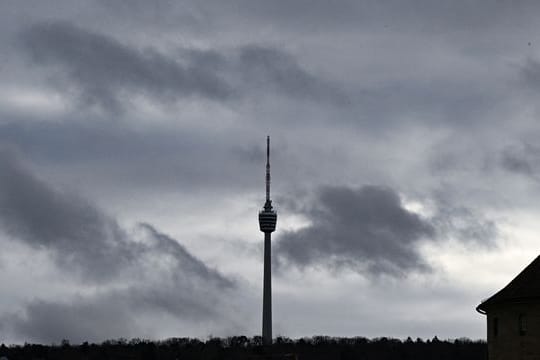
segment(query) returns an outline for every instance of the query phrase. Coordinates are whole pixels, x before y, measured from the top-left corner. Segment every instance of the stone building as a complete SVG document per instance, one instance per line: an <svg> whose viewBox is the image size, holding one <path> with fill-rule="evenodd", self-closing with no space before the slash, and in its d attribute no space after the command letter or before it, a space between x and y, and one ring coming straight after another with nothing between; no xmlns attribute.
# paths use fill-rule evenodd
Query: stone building
<svg viewBox="0 0 540 360"><path fill-rule="evenodd" d="M540 255L507 285L498 292L477 306L476 310L482 314L487 315L487 336L489 360L540 360Z"/></svg>

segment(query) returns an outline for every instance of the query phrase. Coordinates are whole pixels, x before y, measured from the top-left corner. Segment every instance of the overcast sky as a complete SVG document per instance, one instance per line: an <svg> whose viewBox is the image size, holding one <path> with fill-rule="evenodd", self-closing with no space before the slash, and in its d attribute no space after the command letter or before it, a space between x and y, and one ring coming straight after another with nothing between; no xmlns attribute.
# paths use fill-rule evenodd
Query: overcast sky
<svg viewBox="0 0 540 360"><path fill-rule="evenodd" d="M485 338L485 318L474 310L481 300L491 296L537 256L540 245L540 105L540 7L536 1L458 1L186 0L5 1L0 3L0 342L100 341L108 338L255 335L261 331L263 234L258 229L257 214L264 202L264 148L266 135L271 135L272 195L279 216L273 238L274 275L273 292L274 335L297 337L316 335L390 337Z"/></svg>

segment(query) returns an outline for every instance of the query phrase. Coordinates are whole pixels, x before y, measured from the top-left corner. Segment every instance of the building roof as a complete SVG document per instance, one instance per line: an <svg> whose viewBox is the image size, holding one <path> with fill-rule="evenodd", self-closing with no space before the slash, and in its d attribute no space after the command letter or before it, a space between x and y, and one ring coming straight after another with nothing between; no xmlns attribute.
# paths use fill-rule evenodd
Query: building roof
<svg viewBox="0 0 540 360"><path fill-rule="evenodd" d="M528 301L536 299L540 301L540 255L534 260L507 285L498 292L477 306L476 310L483 314L492 306L497 304Z"/></svg>

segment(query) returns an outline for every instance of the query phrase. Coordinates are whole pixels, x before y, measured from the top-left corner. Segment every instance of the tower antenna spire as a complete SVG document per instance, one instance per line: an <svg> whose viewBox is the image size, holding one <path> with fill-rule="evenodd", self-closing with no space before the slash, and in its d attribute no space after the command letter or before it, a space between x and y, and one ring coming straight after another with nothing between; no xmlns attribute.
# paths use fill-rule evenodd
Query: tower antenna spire
<svg viewBox="0 0 540 360"><path fill-rule="evenodd" d="M270 155L270 136L267 136L267 151L266 172L266 203L270 203L270 184L271 180L270 169L270 159L269 161Z"/></svg>

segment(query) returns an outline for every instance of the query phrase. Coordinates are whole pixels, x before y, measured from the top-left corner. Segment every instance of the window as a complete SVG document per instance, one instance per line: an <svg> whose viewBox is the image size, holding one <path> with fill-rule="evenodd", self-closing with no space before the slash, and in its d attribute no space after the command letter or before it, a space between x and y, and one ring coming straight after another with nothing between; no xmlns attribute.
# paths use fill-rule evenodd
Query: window
<svg viewBox="0 0 540 360"><path fill-rule="evenodd" d="M493 336L496 337L498 336L499 328L499 320L496 316L493 320Z"/></svg>
<svg viewBox="0 0 540 360"><path fill-rule="evenodd" d="M526 315L524 314L520 314L518 318L519 334L521 336L522 336L526 335L527 329L527 322Z"/></svg>

